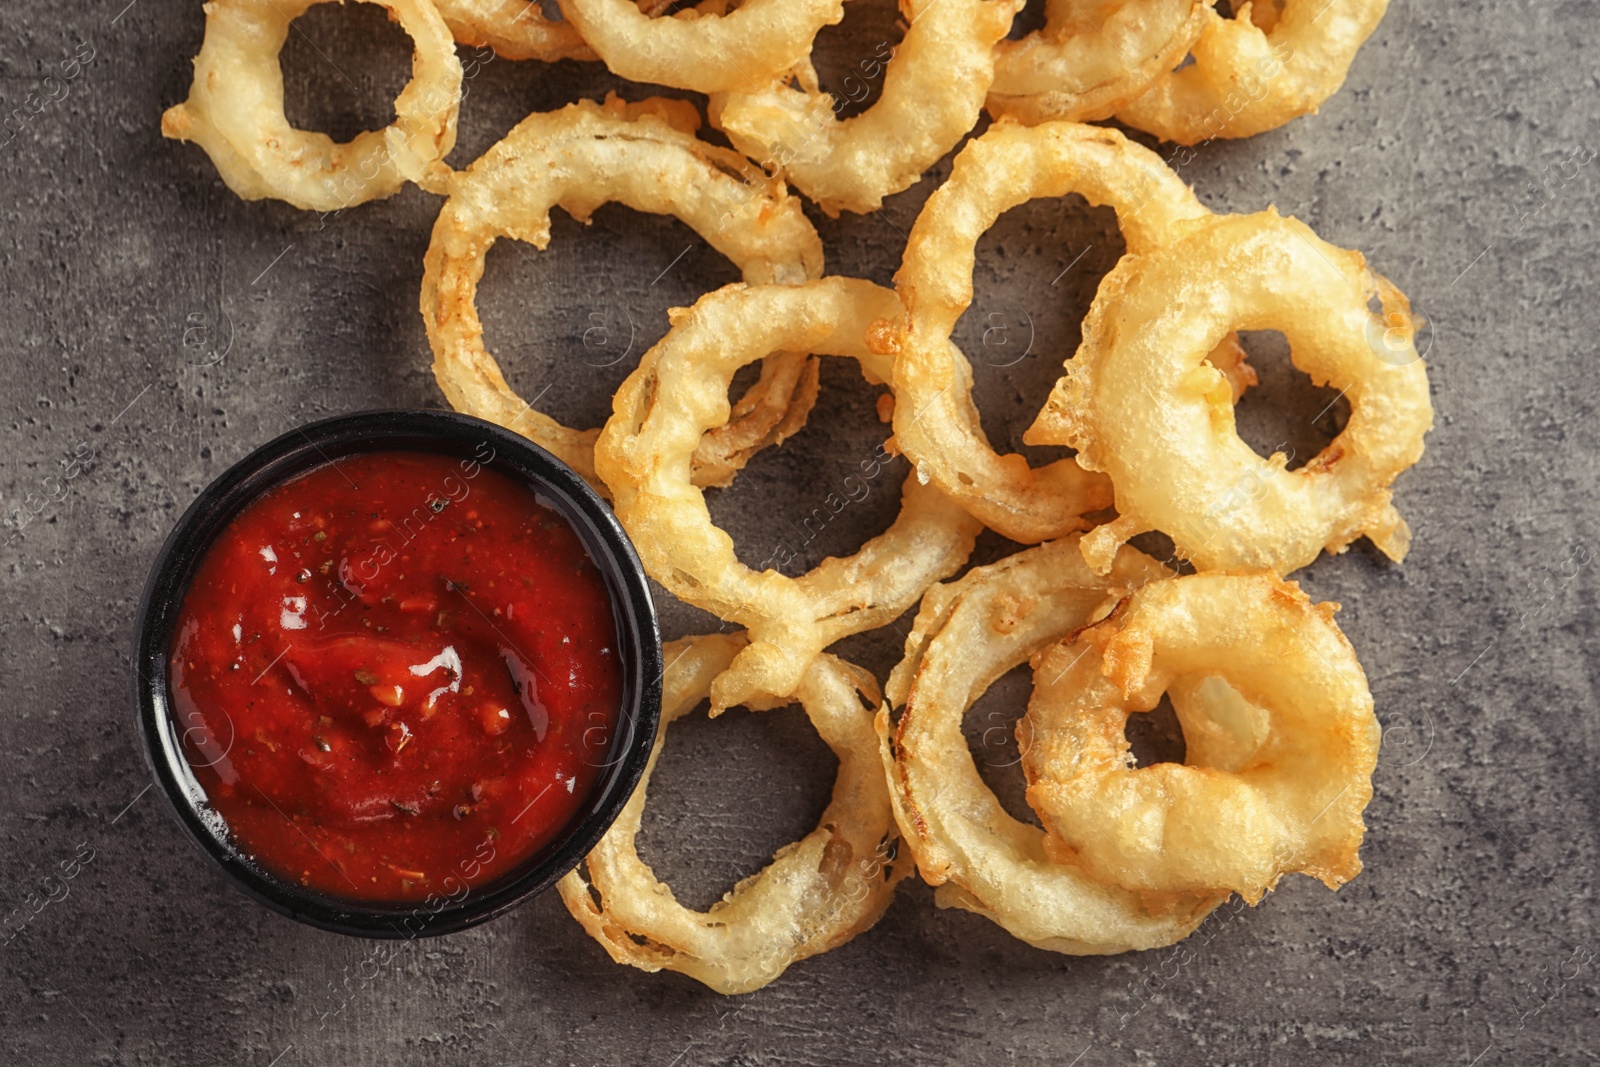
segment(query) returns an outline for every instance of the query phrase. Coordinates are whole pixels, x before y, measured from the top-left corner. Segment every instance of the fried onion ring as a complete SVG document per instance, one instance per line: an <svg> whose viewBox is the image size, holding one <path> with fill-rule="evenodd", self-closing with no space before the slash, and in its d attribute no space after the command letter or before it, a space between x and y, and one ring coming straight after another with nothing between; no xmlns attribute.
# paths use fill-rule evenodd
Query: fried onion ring
<svg viewBox="0 0 1600 1067"><path fill-rule="evenodd" d="M737 560L731 537L712 523L703 493L688 482L689 461L702 434L728 418L727 387L738 368L783 348L856 359L870 381L886 379L890 362L866 349L868 325L899 309L894 294L862 279L828 278L796 287L724 287L676 315L673 329L644 359L614 397L614 414L595 445L596 469L612 492L617 516L632 537L649 574L683 600L747 628L751 642L710 690L714 711L746 701L756 694L785 695L793 691L813 657L840 638L885 624L913 605L929 585L955 571L970 554L979 525L936 490L908 476L896 522L848 558L830 558L797 579L770 569L757 573Z"/></svg>
<svg viewBox="0 0 1600 1067"><path fill-rule="evenodd" d="M651 972L667 969L683 973L724 994L750 993L777 978L790 964L839 946L872 926L890 905L896 886L912 869L895 847L897 832L877 755L872 708L878 699L876 683L867 672L826 654L813 660L796 694L810 721L840 761L831 800L812 833L778 851L766 869L739 882L723 899L703 913L685 908L639 856L635 844L644 811L650 777L660 756L668 724L692 711L707 696L713 680L745 645L737 635L709 635L670 643L665 650L667 669L658 739L639 784L616 821L579 868L564 876L557 887L569 911L615 960ZM761 702L765 708L784 704L778 700Z"/></svg>
<svg viewBox="0 0 1600 1067"><path fill-rule="evenodd" d="M207 153L226 185L244 200L275 198L307 210L330 212L394 194L454 148L463 73L450 32L429 0L358 0L383 7L413 41L412 78L395 101L396 122L381 130L365 132L340 145L323 133L298 130L285 117L283 77L278 57L293 19L323 0L213 0L205 5L206 29L188 99L164 112L160 130L168 138L196 143Z"/></svg>
<svg viewBox="0 0 1600 1067"><path fill-rule="evenodd" d="M842 121L835 116L835 99L820 89L808 64L800 73L801 87L791 87L786 76L753 90L739 89L712 99L711 119L743 153L780 172L832 217L842 210L865 213L879 208L884 197L908 188L965 136L977 122L993 73L993 47L1005 37L1022 0L902 0L908 30L884 69L882 97L863 113Z"/></svg>
<svg viewBox="0 0 1600 1067"><path fill-rule="evenodd" d="M781 182L768 180L735 154L697 139L698 116L687 102L653 99L630 105L611 97L604 106L586 100L554 112L530 115L464 172L438 167L429 175L429 187L450 194L437 219L426 258L420 305L435 358L434 374L452 407L521 432L599 485L594 473L593 446L599 431L569 429L529 405L511 389L484 343L475 298L489 248L502 236L526 241L541 249L549 243L550 208L559 205L582 222L602 203L619 202L641 212L676 216L737 265L750 283L794 284L821 274L822 250L816 231ZM725 484L753 452L798 430L817 393L816 365L802 354L778 353L764 361L762 377L740 401L727 427L709 436L697 456L696 485Z"/></svg>
<svg viewBox="0 0 1600 1067"><path fill-rule="evenodd" d="M1141 531L1158 529L1171 536L1178 553L1201 570L1269 571L1283 575L1309 563L1324 549L1338 553L1363 534L1396 562L1409 547L1410 531L1391 502L1393 479L1419 459L1433 418L1426 369L1412 344L1416 322L1404 296L1368 268L1362 255L1326 244L1301 222L1269 212L1219 218L1172 246L1141 257L1126 257L1103 281L1083 327L1083 342L1024 441L1072 445L1082 466L1111 476L1120 517L1083 538L1084 551L1095 569L1107 568L1118 544ZM1213 345L1233 330L1279 329L1288 337L1293 365L1348 397L1353 411L1345 428L1319 455L1292 472L1283 452L1263 460L1235 432L1230 383L1205 360Z"/></svg>
<svg viewBox="0 0 1600 1067"><path fill-rule="evenodd" d="M994 82L985 105L991 115L1032 123L1055 119L1088 121L1110 117L1118 107L1139 96L1183 59L1201 32L1209 5L1202 0L1115 0L1087 8L1058 1L1048 9L1045 28L1015 40L1003 40L997 47Z"/></svg>
<svg viewBox="0 0 1600 1067"><path fill-rule="evenodd" d="M1211 891L1189 894L1139 893L1095 880L1078 866L1046 854L1043 832L1010 816L981 779L961 727L965 711L1004 673L1086 625L1127 590L1166 574L1158 564L1129 547L1120 551L1112 577L1098 578L1084 564L1074 536L1019 553L928 591L906 643L906 657L892 673L886 697L904 711L892 726L887 707L876 717L882 755L901 835L940 906L961 908L987 917L1017 937L1040 948L1077 955L1107 954L1169 945L1190 933L1227 894Z"/></svg>
<svg viewBox="0 0 1600 1067"><path fill-rule="evenodd" d="M1113 130L1062 122L1030 127L1001 122L973 141L956 157L950 179L931 196L913 228L896 283L907 313L894 329L880 331L877 337L896 353L893 381L897 398L894 423L896 445L916 464L919 476L928 479L991 528L1018 542L1036 542L1086 528L1081 516L1111 503L1110 485L1068 458L1034 470L1021 455L997 455L989 444L972 401L970 369L949 340L956 322L973 300L972 277L977 241L1003 212L1034 198L1080 193L1092 204L1114 207L1130 253L1144 252L1176 237L1184 227L1209 216L1186 185L1152 153Z"/></svg>
<svg viewBox="0 0 1600 1067"><path fill-rule="evenodd" d="M843 0L748 0L727 13L690 8L669 16L653 17L631 0L562 0L562 12L613 73L631 80L708 93L754 87L806 60L817 32L843 18Z"/></svg>
<svg viewBox="0 0 1600 1067"><path fill-rule="evenodd" d="M1018 735L1029 800L1056 842L1096 878L1130 889L1177 891L1229 888L1254 903L1286 873L1305 872L1335 889L1360 872L1359 851L1380 733L1365 675L1348 641L1331 620L1337 604L1313 604L1297 585L1269 577L1203 574L1144 585L1106 619L1051 649L1037 664L1034 695ZM1180 724L1207 738L1206 752L1190 752L1186 764L1162 763L1134 768L1124 730L1130 713L1151 711L1170 687ZM1223 739L1215 715L1197 715L1193 685L1209 679L1223 681L1250 711L1265 710L1266 730L1253 721L1235 738Z"/></svg>
<svg viewBox="0 0 1600 1067"><path fill-rule="evenodd" d="M488 45L498 55L511 60L539 60L552 62L564 59L593 60L598 58L570 22L546 18L538 0L433 0L436 7L458 43L478 47Z"/></svg>
<svg viewBox="0 0 1600 1067"><path fill-rule="evenodd" d="M1159 77L1148 91L1116 109L1117 119L1168 141L1190 145L1218 138L1243 138L1277 128L1293 119L1315 111L1342 86L1356 53L1383 17L1389 0L1284 0L1279 4L1264 4L1258 13L1248 1L1238 6L1232 19L1225 19L1208 6L1203 12L1205 25L1191 50L1195 62Z"/></svg>

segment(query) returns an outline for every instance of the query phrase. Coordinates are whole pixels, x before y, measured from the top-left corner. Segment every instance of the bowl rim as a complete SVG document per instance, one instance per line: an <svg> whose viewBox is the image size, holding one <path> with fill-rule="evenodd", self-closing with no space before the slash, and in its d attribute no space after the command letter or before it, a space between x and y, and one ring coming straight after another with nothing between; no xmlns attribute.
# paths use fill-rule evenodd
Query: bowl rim
<svg viewBox="0 0 1600 1067"><path fill-rule="evenodd" d="M579 863L611 825L636 787L654 745L660 715L663 654L655 606L638 553L608 505L576 471L523 436L476 417L437 409L378 409L337 416L297 427L259 446L211 481L183 513L154 557L135 618L130 675L142 754L156 784L187 837L237 886L269 909L311 926L348 935L384 939L441 935L489 921L544 891ZM432 893L424 902L384 903L340 898L281 879L250 859L229 840L224 820L206 805L204 793L181 749L182 727L171 704L167 661L176 617L192 578L212 545L243 508L280 483L348 455L388 451L430 451L471 459L527 485L571 524L603 577L611 599L623 673L623 694L610 754L585 806L558 836L506 874L479 888L457 879L465 892L447 897ZM486 441L493 452L487 459L476 452Z"/></svg>

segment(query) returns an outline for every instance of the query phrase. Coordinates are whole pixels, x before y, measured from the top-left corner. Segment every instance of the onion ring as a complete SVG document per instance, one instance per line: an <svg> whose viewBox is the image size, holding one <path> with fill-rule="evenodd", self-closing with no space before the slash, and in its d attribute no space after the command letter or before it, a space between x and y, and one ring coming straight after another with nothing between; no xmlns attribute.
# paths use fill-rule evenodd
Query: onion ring
<svg viewBox="0 0 1600 1067"><path fill-rule="evenodd" d="M1113 130L1062 122L1030 127L1001 122L969 143L956 158L950 179L931 196L913 228L896 281L906 312L902 322L878 332L879 343L896 352L893 381L897 398L894 425L896 445L916 464L919 476L928 479L991 528L1018 542L1037 542L1087 527L1081 515L1107 506L1112 498L1108 483L1067 458L1035 470L1019 455L998 456L989 444L972 401L970 370L949 341L953 327L973 299L972 275L978 239L1003 212L1034 198L1080 193L1091 203L1115 208L1131 255L1154 248L1209 214L1186 185L1152 153Z"/></svg>
<svg viewBox="0 0 1600 1067"><path fill-rule="evenodd" d="M997 47L994 82L985 105L991 115L1032 123L1055 119L1089 121L1111 117L1118 107L1145 93L1153 83L1180 62L1200 35L1209 6L1202 0L1111 0L1086 10L1074 3L1050 4L1044 28L1018 39L1001 41Z"/></svg>
<svg viewBox="0 0 1600 1067"><path fill-rule="evenodd" d="M652 17L631 0L562 0L562 12L613 73L631 80L708 93L756 86L805 60L819 30L842 19L844 0L750 0L723 14L691 8L672 16Z"/></svg>
<svg viewBox="0 0 1600 1067"><path fill-rule="evenodd" d="M724 994L748 993L770 983L792 963L839 946L872 926L890 905L897 885L912 867L895 848L897 833L877 755L872 709L880 698L871 674L826 654L813 660L796 694L813 726L839 759L839 766L830 803L813 832L779 850L766 869L742 881L705 913L685 908L639 856L635 847L651 775L662 750L667 725L692 711L708 694L713 678L730 664L745 642L736 635L709 635L669 643L659 736L640 783L613 825L580 866L562 878L557 887L570 912L615 960L652 972L667 969L683 973ZM780 700L763 702L764 708L784 704Z"/></svg>
<svg viewBox="0 0 1600 1067"><path fill-rule="evenodd" d="M435 6L458 43L475 47L489 46L501 57L514 60L539 60L552 62L564 59L593 60L598 58L571 23L546 18L538 0L434 0Z"/></svg>
<svg viewBox="0 0 1600 1067"><path fill-rule="evenodd" d="M1327 245L1302 223L1269 212L1218 219L1172 246L1141 257L1127 257L1103 280L1083 328L1083 342L1024 441L1075 446L1080 464L1111 476L1120 517L1083 538L1083 549L1096 570L1108 566L1117 545L1142 530L1161 529L1198 569L1288 573L1311 562L1323 548L1338 553L1363 534L1394 561L1404 558L1410 531L1391 502L1393 479L1419 459L1432 414L1426 369L1413 344L1415 320L1403 295L1369 269L1361 255ZM1316 381L1341 390L1353 406L1347 426L1318 456L1291 472L1283 452L1264 460L1236 436L1231 391L1204 358L1215 343L1234 329L1280 329L1290 341L1292 362ZM1382 303L1382 317L1368 309L1371 301Z"/></svg>
<svg viewBox="0 0 1600 1067"><path fill-rule="evenodd" d="M1287 872L1304 872L1336 889L1359 872L1364 808L1370 800L1380 732L1367 682L1353 649L1332 620L1337 604L1313 604L1297 585L1262 576L1202 574L1148 584L1135 591L1110 617L1051 649L1037 664L1035 693L1018 735L1030 803L1054 839L1093 876L1125 888L1167 891L1235 890L1253 904ZM1231 740L1211 721L1206 754L1191 752L1185 764L1165 763L1133 768L1124 731L1130 713L1150 711L1174 682L1221 679L1251 711L1265 709L1265 731L1255 722ZM1173 692L1173 705L1186 732L1197 719L1193 688ZM1204 757L1223 755L1226 769L1211 766Z"/></svg>
<svg viewBox="0 0 1600 1067"><path fill-rule="evenodd" d="M1129 547L1120 551L1112 577L1098 578L1084 564L1074 536L1016 554L928 591L906 644L906 657L891 674L887 697L904 711L892 727L887 707L878 713L877 728L897 821L924 880L936 887L936 903L981 914L1036 947L1077 955L1107 954L1169 945L1190 933L1227 894L1219 891L1188 894L1139 893L1091 879L1081 867L1048 856L1043 832L1010 816L980 778L962 729L963 714L991 684L1012 668L1083 627L1126 590L1163 577L1161 566Z"/></svg>
<svg viewBox="0 0 1600 1067"><path fill-rule="evenodd" d="M1251 17L1256 14L1249 2L1239 5L1232 19L1224 19L1209 7L1204 10L1205 25L1191 51L1195 62L1158 78L1148 91L1117 108L1115 117L1129 125L1182 145L1191 145L1218 138L1243 138L1277 128L1293 119L1315 111L1342 86L1355 55L1383 17L1389 0L1284 0L1279 4L1263 4L1259 26Z"/></svg>
<svg viewBox="0 0 1600 1067"><path fill-rule="evenodd" d="M710 117L738 149L789 180L833 217L843 210L865 213L879 208L884 197L909 188L976 125L993 73L993 48L1004 38L1022 4L1021 0L902 0L908 30L885 68L882 97L862 114L839 121L833 97L821 91L808 64L800 73L801 88L789 87L787 76L755 89L738 88L711 101Z"/></svg>
<svg viewBox="0 0 1600 1067"><path fill-rule="evenodd" d="M512 390L485 346L474 300L488 249L503 235L526 241L541 249L549 243L549 210L557 204L584 223L599 204L614 201L643 212L676 216L736 264L749 282L791 284L819 275L823 252L816 231L781 182L768 180L735 153L702 142L694 134L699 118L687 102L652 99L629 105L610 97L604 106L586 100L551 113L531 115L463 172L437 167L428 177L429 188L450 194L435 224L425 263L420 305L435 358L434 374L452 407L521 432L594 482L593 445L599 430L572 430L533 408ZM764 362L762 378L741 401L727 430L711 436L698 457L697 485L725 484L755 450L782 439L801 425L816 394L816 365L801 354L778 353Z"/></svg>
<svg viewBox="0 0 1600 1067"><path fill-rule="evenodd" d="M276 198L303 209L328 212L394 194L454 148L463 74L449 31L429 0L358 0L383 7L413 41L412 78L395 101L396 122L381 130L365 132L339 145L325 134L292 128L284 112L282 71L278 59L292 20L322 0L213 0L205 5L206 28L188 100L165 111L160 126L165 137L198 144L208 154L225 184L242 199Z"/></svg>
<svg viewBox="0 0 1600 1067"><path fill-rule="evenodd" d="M759 694L788 695L818 652L843 637L886 624L914 604L929 585L958 569L971 552L979 525L937 491L908 476L896 522L847 559L831 558L797 579L770 569L757 573L738 561L731 538L712 523L703 493L688 482L689 460L702 434L727 418L726 389L737 369L778 349L788 349L857 359L870 381L887 378L890 362L866 349L868 325L899 308L894 294L862 279L828 278L801 286L725 287L677 314L673 329L644 359L614 397L614 413L595 446L596 469L611 490L618 518L632 537L649 574L683 600L748 629L751 643L711 688L712 706L717 711Z"/></svg>

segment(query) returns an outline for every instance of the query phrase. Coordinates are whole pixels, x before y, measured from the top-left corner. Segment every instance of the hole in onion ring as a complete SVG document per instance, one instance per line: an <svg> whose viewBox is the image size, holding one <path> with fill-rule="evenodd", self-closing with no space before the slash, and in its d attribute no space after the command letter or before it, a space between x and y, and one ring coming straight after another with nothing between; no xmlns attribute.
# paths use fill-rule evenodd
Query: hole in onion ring
<svg viewBox="0 0 1600 1067"><path fill-rule="evenodd" d="M827 806L839 762L798 705L757 713L735 707L713 722L702 705L673 724L654 775L637 842L638 853L685 907L705 911L721 899L738 880L764 867L779 848L808 834Z"/></svg>
<svg viewBox="0 0 1600 1067"><path fill-rule="evenodd" d="M541 411L570 426L598 426L611 415L611 395L637 365L640 357L668 331L667 309L691 305L706 289L739 280L739 270L675 217L638 213L623 205L608 203L597 209L587 227L560 210L551 212L551 243L543 252L509 237L497 241L488 251L477 303L485 335L510 386Z"/></svg>
<svg viewBox="0 0 1600 1067"><path fill-rule="evenodd" d="M396 121L395 100L411 77L412 42L384 9L373 4L318 4L293 20L279 60L283 74L285 115L293 127L326 132L335 142L347 142L366 130L380 130Z"/></svg>
<svg viewBox="0 0 1600 1067"><path fill-rule="evenodd" d="M846 5L844 18L840 23L823 27L815 39L810 59L822 90L832 96L834 113L842 121L868 110L882 93L884 67L893 50L898 47L904 32L904 20L895 4L851 4Z"/></svg>
<svg viewBox="0 0 1600 1067"><path fill-rule="evenodd" d="M741 368L735 374L730 384L728 394L730 398L740 396L759 381L761 370L761 364L755 363Z"/></svg>
<svg viewBox="0 0 1600 1067"><path fill-rule="evenodd" d="M1131 749L1130 754L1137 769L1163 763L1185 764L1187 753L1186 740L1170 695L1164 693L1155 708L1148 712L1129 715L1124 732Z"/></svg>
<svg viewBox="0 0 1600 1067"><path fill-rule="evenodd" d="M1187 561L1178 557L1174 543L1168 535L1160 531L1147 531L1130 539L1127 543L1159 562L1177 575L1182 575L1195 573L1194 566ZM1110 517L1101 521L1110 521L1116 515L1113 508Z"/></svg>
<svg viewBox="0 0 1600 1067"><path fill-rule="evenodd" d="M1044 30L1047 21L1046 0L1028 0L1025 5L1015 18L1011 29L1007 36L1008 41L1020 39L1033 32Z"/></svg>
<svg viewBox="0 0 1600 1067"><path fill-rule="evenodd" d="M983 430L996 451L1020 453L1036 466L1075 454L1069 447L1024 445L1022 435L1059 378L1061 357L1079 347L1082 325L1101 279L1121 258L1126 248L1112 207L1090 207L1081 195L1073 194L1057 199L1033 199L1003 213L977 243L972 303L957 321L951 337L973 365L974 397Z"/></svg>
<svg viewBox="0 0 1600 1067"><path fill-rule="evenodd" d="M1254 0L1251 4L1251 22L1264 32L1270 33L1281 16L1280 4L1270 0ZM1218 15L1225 19L1231 20L1235 18L1238 6L1231 0L1215 0L1214 7Z"/></svg>
<svg viewBox="0 0 1600 1067"><path fill-rule="evenodd" d="M869 663L877 665L891 665L898 662L903 656L906 637L911 632L919 605L913 605L899 617L878 628L849 635L829 647L831 653L855 663Z"/></svg>
<svg viewBox="0 0 1600 1067"><path fill-rule="evenodd" d="M1009 815L1029 825L1042 828L1042 824L1026 800L1027 785L1021 766L1021 755L1015 733L1017 722L1025 713L1033 685L1032 669L1025 661L1000 677L968 710L963 719L962 728L981 779Z"/></svg>
<svg viewBox="0 0 1600 1067"><path fill-rule="evenodd" d="M878 419L876 403L888 390L866 383L853 361L825 360L821 364L819 398L805 426L777 447L759 451L727 488L705 490L712 521L732 534L737 560L755 570L772 569L794 578L806 573L829 557L849 557L866 541L888 530L900 510L900 488L911 467L906 459L881 449L891 430Z"/></svg>
<svg viewBox="0 0 1600 1067"><path fill-rule="evenodd" d="M1337 389L1317 386L1291 362L1289 343L1280 331L1239 331L1239 341L1249 355L1249 365L1255 372L1258 383L1245 392L1235 406L1236 431L1239 437L1264 459L1279 451L1289 456L1287 470L1297 470L1323 450L1342 431L1350 415L1350 403Z"/></svg>

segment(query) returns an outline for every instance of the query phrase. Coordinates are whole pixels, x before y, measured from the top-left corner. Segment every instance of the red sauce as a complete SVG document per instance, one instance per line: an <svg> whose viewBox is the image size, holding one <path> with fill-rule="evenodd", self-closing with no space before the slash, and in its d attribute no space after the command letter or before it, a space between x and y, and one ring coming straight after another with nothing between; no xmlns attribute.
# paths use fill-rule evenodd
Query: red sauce
<svg viewBox="0 0 1600 1067"><path fill-rule="evenodd" d="M170 664L173 696L187 758L239 847L278 876L340 897L387 901L421 900L492 880L534 853L570 823L603 765L622 693L611 603L600 575L571 526L523 485L470 459L394 451L340 459L273 488L235 518L206 555L181 606Z"/></svg>

